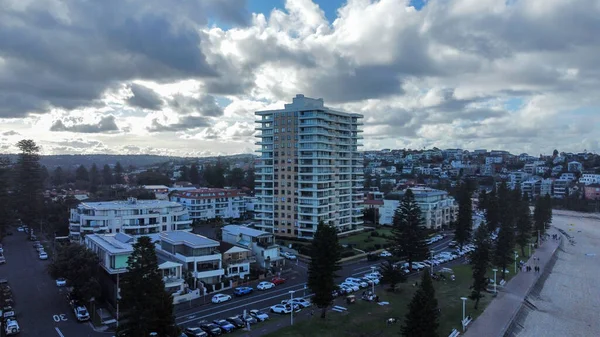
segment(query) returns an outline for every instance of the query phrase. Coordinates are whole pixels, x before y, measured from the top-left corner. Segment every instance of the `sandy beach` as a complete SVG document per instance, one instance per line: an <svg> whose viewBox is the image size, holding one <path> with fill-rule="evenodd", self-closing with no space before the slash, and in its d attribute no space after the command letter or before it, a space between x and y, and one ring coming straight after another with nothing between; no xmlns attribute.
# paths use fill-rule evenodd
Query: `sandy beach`
<svg viewBox="0 0 600 337"><path fill-rule="evenodd" d="M581 213L556 211L553 216L553 225L557 228L562 229L574 237L574 246L564 237L562 246L557 253L557 261L542 287L530 295L529 300L533 305L526 315L519 317L517 323L522 327L516 335L520 337L583 337L600 336L600 323L598 319L600 311L600 215L593 215Z"/></svg>

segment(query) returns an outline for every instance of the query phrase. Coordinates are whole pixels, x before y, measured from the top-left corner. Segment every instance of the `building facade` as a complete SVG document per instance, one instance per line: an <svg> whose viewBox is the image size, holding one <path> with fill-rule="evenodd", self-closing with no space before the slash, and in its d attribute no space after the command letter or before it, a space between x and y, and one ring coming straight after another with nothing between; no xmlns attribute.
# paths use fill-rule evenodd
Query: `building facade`
<svg viewBox="0 0 600 337"><path fill-rule="evenodd" d="M220 242L219 249L222 255L223 267L225 273L225 277L236 279L244 279L250 272L250 264L257 261L250 250L245 248L241 247L225 242Z"/></svg>
<svg viewBox="0 0 600 337"><path fill-rule="evenodd" d="M207 188L172 192L170 199L172 202L176 202L183 205L187 208L191 219L206 220L218 217L223 218L239 218L246 212L246 202L244 197L237 189Z"/></svg>
<svg viewBox="0 0 600 337"><path fill-rule="evenodd" d="M325 107L322 99L311 99L298 94L291 104L286 104L282 110L257 111L259 157L255 166L256 183L255 188L257 200L255 207L257 227L278 236L289 237L309 238L313 237L319 222L330 223L341 232L353 230L363 223L361 210L363 181L363 159L359 151L362 115L342 112Z"/></svg>
<svg viewBox="0 0 600 337"><path fill-rule="evenodd" d="M185 206L172 202L161 200L138 200L134 198L130 198L126 201L90 202L82 202L75 208L70 210L69 235L72 240L80 241L87 234L111 234L122 233L135 236L153 234L166 231L183 230L190 232L192 221Z"/></svg>
<svg viewBox="0 0 600 337"><path fill-rule="evenodd" d="M427 228L434 229L441 229L449 226L451 222L457 218L458 206L454 198L449 196L447 192L428 188L422 188L419 187L411 189L421 210L422 220L422 225ZM400 204L400 200L389 200L385 199L383 207L379 209L380 215L380 224L385 225L392 225L394 213ZM401 200L406 190L396 193Z"/></svg>
<svg viewBox="0 0 600 337"><path fill-rule="evenodd" d="M276 269L282 267L284 260L280 255L280 247L275 242L274 234L255 229L237 225L225 225L222 230L222 238L224 242L231 244L250 250L258 267L264 270L274 268Z"/></svg>

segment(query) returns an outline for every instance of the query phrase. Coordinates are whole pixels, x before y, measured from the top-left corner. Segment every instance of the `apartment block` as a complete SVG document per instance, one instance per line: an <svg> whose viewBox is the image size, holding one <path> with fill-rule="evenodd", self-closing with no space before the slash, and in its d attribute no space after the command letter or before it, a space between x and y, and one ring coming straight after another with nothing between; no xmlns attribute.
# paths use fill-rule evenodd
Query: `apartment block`
<svg viewBox="0 0 600 337"><path fill-rule="evenodd" d="M283 110L256 111L259 150L260 156L255 165L256 182L255 187L257 201L255 208L257 228L284 237L312 238L320 222L332 224L341 232L354 230L363 223L361 210L363 181L363 162L361 154L358 150L362 123L363 116L359 114L342 112L324 106L323 99L313 99L298 94L290 104L286 104Z"/></svg>
<svg viewBox="0 0 600 337"><path fill-rule="evenodd" d="M209 188L201 188L201 189L178 191L172 193L170 199L172 202L176 202L183 205L188 209L189 215L192 220L196 219L201 220L213 219L217 217L224 218L240 218L246 210L246 202L244 196L239 190L233 189Z"/></svg>
<svg viewBox="0 0 600 337"><path fill-rule="evenodd" d="M223 267L222 256L219 250L220 242L199 235L184 231L161 232L157 244L157 255L166 259L177 262L182 264L184 270L189 271L195 280L194 288L206 288L212 291L221 288L222 278L225 274Z"/></svg>
<svg viewBox="0 0 600 337"><path fill-rule="evenodd" d="M250 272L250 267L251 263L255 263L256 259L250 250L242 247L237 246L227 242L220 242L219 250L222 254L223 268L225 273L225 277L236 279L244 279Z"/></svg>
<svg viewBox="0 0 600 337"><path fill-rule="evenodd" d="M540 196L544 196L548 195L552 196L553 194L553 188L554 180L556 179L550 178L546 178L541 181L540 190Z"/></svg>
<svg viewBox="0 0 600 337"><path fill-rule="evenodd" d="M411 189L415 196L415 200L418 204L421 210L422 224L426 227L432 229L439 229L449 226L451 222L457 218L458 210L458 206L454 198L448 195L446 191L418 187ZM383 206L379 209L380 215L380 224L385 225L392 225L394 213L400 204L400 201L406 191L403 191L394 193L399 200L384 200Z"/></svg>
<svg viewBox="0 0 600 337"><path fill-rule="evenodd" d="M569 192L569 188L571 183L571 180L560 178L561 179L557 179L554 181L553 190L553 194L552 196L556 198L563 198L567 196Z"/></svg>
<svg viewBox="0 0 600 337"><path fill-rule="evenodd" d="M520 188L523 195L527 195L528 199L530 200L540 195L542 182L540 179L538 179L532 178L522 182Z"/></svg>
<svg viewBox="0 0 600 337"><path fill-rule="evenodd" d="M582 174L580 178L579 179L579 183L581 183L585 185L596 184L600 184L600 174Z"/></svg>
<svg viewBox="0 0 600 337"><path fill-rule="evenodd" d="M82 202L75 208L70 210L69 236L73 240L80 241L86 234L111 234L122 233L135 236L153 234L166 231L185 230L190 232L192 222L186 207L177 203L163 200L138 200L134 198L130 198L126 201L90 202Z"/></svg>
<svg viewBox="0 0 600 337"><path fill-rule="evenodd" d="M264 269L279 268L283 266L284 260L280 255L280 247L275 242L274 234L255 229L237 225L225 225L222 230L222 240L227 243L250 250L259 268Z"/></svg>

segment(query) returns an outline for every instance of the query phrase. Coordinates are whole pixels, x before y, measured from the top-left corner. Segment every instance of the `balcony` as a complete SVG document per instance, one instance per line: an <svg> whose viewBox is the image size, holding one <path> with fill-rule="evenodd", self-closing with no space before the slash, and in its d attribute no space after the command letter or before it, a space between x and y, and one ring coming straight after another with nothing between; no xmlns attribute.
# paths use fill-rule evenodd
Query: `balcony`
<svg viewBox="0 0 600 337"><path fill-rule="evenodd" d="M256 258L254 256L250 256L250 257L243 259L228 259L223 261L225 265L231 266L232 265L250 263L254 263L256 262Z"/></svg>
<svg viewBox="0 0 600 337"><path fill-rule="evenodd" d="M165 276L164 278L163 276L163 281L165 284L165 288L173 287L181 285L185 282L183 279L175 276Z"/></svg>
<svg viewBox="0 0 600 337"><path fill-rule="evenodd" d="M277 247L278 245L272 242L265 242L257 241L259 242L254 242L257 246L266 249L268 249Z"/></svg>
<svg viewBox="0 0 600 337"><path fill-rule="evenodd" d="M224 269L211 269L207 270L203 270L195 272L192 273L193 277L200 279L205 278L220 276L224 276Z"/></svg>

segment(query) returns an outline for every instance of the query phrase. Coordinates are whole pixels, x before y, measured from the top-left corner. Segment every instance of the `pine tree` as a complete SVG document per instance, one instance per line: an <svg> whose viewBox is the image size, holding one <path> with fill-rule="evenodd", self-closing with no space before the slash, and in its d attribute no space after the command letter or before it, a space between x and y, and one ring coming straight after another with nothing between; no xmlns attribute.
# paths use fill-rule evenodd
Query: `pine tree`
<svg viewBox="0 0 600 337"><path fill-rule="evenodd" d="M545 229L546 229L550 228L552 221L552 201L551 197L548 194L544 196L542 204L544 213L543 211L544 216L543 217Z"/></svg>
<svg viewBox="0 0 600 337"><path fill-rule="evenodd" d="M405 337L438 337L439 317L439 313L438 302L435 296L435 291L429 272L423 272L421 282L419 288L415 293L409 305L409 311L405 317L405 323L401 328L401 335Z"/></svg>
<svg viewBox="0 0 600 337"><path fill-rule="evenodd" d="M86 167L82 165L80 165L77 169L75 175L76 181L82 181L89 182L89 173Z"/></svg>
<svg viewBox="0 0 600 337"><path fill-rule="evenodd" d="M534 224L533 233L536 238L536 243L540 236L544 234L546 229L546 220L547 212L545 209L545 203L544 198L540 197L536 199L533 217Z"/></svg>
<svg viewBox="0 0 600 337"><path fill-rule="evenodd" d="M100 174L98 169L95 163L91 166L89 173L89 188L91 193L96 193L97 190L100 183Z"/></svg>
<svg viewBox="0 0 600 337"><path fill-rule="evenodd" d="M40 149L33 140L21 140L16 144L20 151L17 161L16 170L15 198L14 201L19 217L24 224L31 225L38 220L41 215L42 203L42 187L40 157L39 153Z"/></svg>
<svg viewBox="0 0 600 337"><path fill-rule="evenodd" d="M481 293L487 289L487 282L486 273L490 264L491 254L491 248L490 235L485 225L481 224L476 231L474 240L475 242L475 249L471 257L472 273L473 279L472 292L470 298L476 302L474 308L477 310L480 299L483 297Z"/></svg>
<svg viewBox="0 0 600 337"><path fill-rule="evenodd" d="M486 195L486 207L485 212L486 224L490 233L496 231L499 227L499 209L497 193L495 186L491 192Z"/></svg>
<svg viewBox="0 0 600 337"><path fill-rule="evenodd" d="M455 235L454 239L462 251L463 246L468 243L471 237L472 229L472 208L471 191L466 183L462 183L459 188L458 203L459 203L458 216L456 223L455 231Z"/></svg>
<svg viewBox="0 0 600 337"><path fill-rule="evenodd" d="M62 167L58 166L53 172L51 180L52 184L56 187L62 186L66 182L65 175L63 171Z"/></svg>
<svg viewBox="0 0 600 337"><path fill-rule="evenodd" d="M516 235L516 243L520 245L522 255L525 256L525 248L529 243L531 236L532 229L531 212L529 207L529 203L526 194L518 206L515 210L517 214L516 227L517 234Z"/></svg>
<svg viewBox="0 0 600 337"><path fill-rule="evenodd" d="M127 271L121 279L120 288L121 299L120 303L123 314L120 318L122 322L117 330L129 332L128 336L137 337L145 337L154 332L161 336L172 335L176 329L173 311L173 300L171 295L165 291L165 286L158 266L158 262L154 246L150 238L142 235L133 246L133 251L129 257Z"/></svg>
<svg viewBox="0 0 600 337"><path fill-rule="evenodd" d="M178 180L181 181L190 181L190 179L189 168L185 165L183 165L180 169L180 176Z"/></svg>
<svg viewBox="0 0 600 337"><path fill-rule="evenodd" d="M10 161L7 157L0 157L0 242L4 237L8 228L11 224L14 217L13 214L11 204L11 197L9 193L10 177L11 172Z"/></svg>
<svg viewBox="0 0 600 337"><path fill-rule="evenodd" d="M85 246L77 244L70 244L72 245L59 246L55 259L49 267L48 271L53 278L63 277L67 279L72 288L72 294L77 298L84 301L88 301L93 297L99 297L101 294L101 287L96 277L96 275L100 260L96 254Z"/></svg>
<svg viewBox="0 0 600 337"><path fill-rule="evenodd" d="M327 309L333 302L333 292L337 287L334 279L338 277L337 271L341 269L340 261L341 257L341 248L339 244L336 229L331 225L320 222L318 226L311 244L310 254L311 258L308 270L308 286L314 294L312 301L317 307L321 309L321 318L325 318Z"/></svg>
<svg viewBox="0 0 600 337"><path fill-rule="evenodd" d="M109 186L113 184L113 175L112 170L108 164L106 164L103 166L102 173L102 185L107 186Z"/></svg>
<svg viewBox="0 0 600 337"><path fill-rule="evenodd" d="M198 185L200 176L199 173L198 167L195 163L193 164L192 164L189 170L189 174L190 182L194 185Z"/></svg>
<svg viewBox="0 0 600 337"><path fill-rule="evenodd" d="M117 162L114 169L114 182L117 184L124 184L125 182L124 174L124 170L120 162Z"/></svg>
<svg viewBox="0 0 600 337"><path fill-rule="evenodd" d="M382 276L382 283L386 283L390 285L389 290L395 291L397 283L401 283L406 282L406 276L400 269L395 267L393 263L389 260L384 261L386 262L381 263L380 267Z"/></svg>

